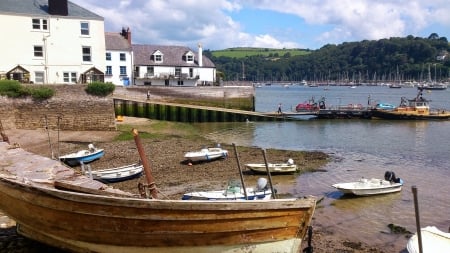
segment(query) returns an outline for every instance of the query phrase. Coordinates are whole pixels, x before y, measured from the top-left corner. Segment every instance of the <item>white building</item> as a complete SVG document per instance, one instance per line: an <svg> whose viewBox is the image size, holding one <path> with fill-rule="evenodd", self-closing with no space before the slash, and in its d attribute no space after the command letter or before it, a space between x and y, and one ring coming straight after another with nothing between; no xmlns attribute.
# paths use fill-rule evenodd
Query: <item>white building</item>
<svg viewBox="0 0 450 253"><path fill-rule="evenodd" d="M187 86L212 85L216 80L216 69L214 63L208 58L203 55L200 43L197 54L188 47L180 46L144 45L132 45L134 70L133 80L135 85L173 86Z"/></svg>
<svg viewBox="0 0 450 253"><path fill-rule="evenodd" d="M129 28L127 29L123 28L121 33L105 32L106 54L106 61L105 78L105 82L110 82L116 85L122 85L127 86L132 84L132 63L131 32Z"/></svg>
<svg viewBox="0 0 450 253"><path fill-rule="evenodd" d="M104 21L102 17L66 0L0 0L0 21L3 25L0 52L1 57L0 64L0 79L15 79L23 82L44 83L63 83L68 84L89 82L95 80L104 81L105 59L105 42Z"/></svg>

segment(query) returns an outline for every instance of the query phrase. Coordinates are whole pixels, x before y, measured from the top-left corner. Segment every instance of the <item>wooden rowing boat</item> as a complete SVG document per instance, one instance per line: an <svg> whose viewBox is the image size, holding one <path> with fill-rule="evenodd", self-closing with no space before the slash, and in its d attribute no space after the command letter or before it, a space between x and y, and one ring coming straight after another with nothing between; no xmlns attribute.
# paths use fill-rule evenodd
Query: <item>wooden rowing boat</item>
<svg viewBox="0 0 450 253"><path fill-rule="evenodd" d="M104 156L104 149L100 149L95 147L93 144L89 144L87 150L80 150L76 152L67 154L62 156L59 156L59 160L60 160L70 166L77 166L81 164L86 164L96 160L99 159Z"/></svg>
<svg viewBox="0 0 450 253"><path fill-rule="evenodd" d="M298 166L294 163L292 159L290 159L285 163L268 163L267 166L270 172L270 173L277 174L290 174L298 172ZM244 166L248 169L254 171L252 172L261 173L267 173L266 163L248 163Z"/></svg>
<svg viewBox="0 0 450 253"><path fill-rule="evenodd" d="M67 250L77 252L163 252L167 253L178 252L188 253L217 252L256 252L299 252L316 206L315 197L296 199L277 199L254 201L163 200L154 198L144 198L116 189L77 173L57 161L30 153L20 148L13 148L5 142L0 142L0 209L17 222L18 233L32 239Z"/></svg>

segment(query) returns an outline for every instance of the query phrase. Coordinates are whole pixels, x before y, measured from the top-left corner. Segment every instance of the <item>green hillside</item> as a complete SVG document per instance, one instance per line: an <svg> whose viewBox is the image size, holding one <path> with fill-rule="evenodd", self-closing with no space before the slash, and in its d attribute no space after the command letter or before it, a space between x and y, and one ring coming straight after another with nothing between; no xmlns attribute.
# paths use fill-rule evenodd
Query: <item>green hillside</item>
<svg viewBox="0 0 450 253"><path fill-rule="evenodd" d="M309 54L311 50L301 49L280 49L262 48L240 47L238 48L230 48L222 50L212 51L211 52L214 57L222 57L239 58L243 58L252 56L273 57L284 57L288 56L289 57Z"/></svg>

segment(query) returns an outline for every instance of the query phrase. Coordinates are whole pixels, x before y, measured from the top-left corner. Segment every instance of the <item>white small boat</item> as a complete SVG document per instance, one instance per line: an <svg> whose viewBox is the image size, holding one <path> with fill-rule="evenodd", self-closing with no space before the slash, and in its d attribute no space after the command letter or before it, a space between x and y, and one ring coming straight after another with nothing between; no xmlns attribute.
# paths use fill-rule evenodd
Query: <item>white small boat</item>
<svg viewBox="0 0 450 253"><path fill-rule="evenodd" d="M191 162L208 161L217 159L222 158L226 158L228 155L228 151L223 149L219 146L217 147L204 148L199 151L189 152L188 152L184 155L185 159Z"/></svg>
<svg viewBox="0 0 450 253"><path fill-rule="evenodd" d="M450 252L450 233L443 232L434 226L430 226L423 228L421 228L421 232L422 246L423 253L446 253ZM409 253L419 253L418 237L416 232L408 241L407 244L407 249Z"/></svg>
<svg viewBox="0 0 450 253"><path fill-rule="evenodd" d="M143 166L139 163L135 163L133 164L127 165L119 167L99 170L91 170L89 165L89 168L88 172L85 172L87 176L89 176L94 179L100 181L104 183L112 183L124 181L140 177L143 172Z"/></svg>
<svg viewBox="0 0 450 253"><path fill-rule="evenodd" d="M59 156L59 160L65 163L70 166L76 166L82 164L80 163L86 164L100 158L104 155L104 149L100 149L96 148L93 144L89 144L88 146L88 150L81 150L77 152L68 154L61 156Z"/></svg>
<svg viewBox="0 0 450 253"><path fill-rule="evenodd" d="M287 174L294 173L298 171L298 167L291 158L285 163L268 163L268 166L270 173L279 174ZM267 173L266 163L247 163L249 164L245 164L245 167L255 172L262 173Z"/></svg>
<svg viewBox="0 0 450 253"><path fill-rule="evenodd" d="M394 173L390 171L386 171L385 175L385 179L378 179L374 178L370 179L362 178L356 182L340 183L331 185L345 194L351 194L359 196L368 196L373 195L390 193L397 192L401 191L401 188L403 184L403 180L399 178L396 178Z"/></svg>
<svg viewBox="0 0 450 253"><path fill-rule="evenodd" d="M226 190L201 191L185 193L182 197L183 200L264 200L271 199L272 194L271 190L267 186L267 179L263 178L259 178L257 182L257 188L246 188L247 198L244 193L244 189L242 188L241 184L233 181L229 183Z"/></svg>

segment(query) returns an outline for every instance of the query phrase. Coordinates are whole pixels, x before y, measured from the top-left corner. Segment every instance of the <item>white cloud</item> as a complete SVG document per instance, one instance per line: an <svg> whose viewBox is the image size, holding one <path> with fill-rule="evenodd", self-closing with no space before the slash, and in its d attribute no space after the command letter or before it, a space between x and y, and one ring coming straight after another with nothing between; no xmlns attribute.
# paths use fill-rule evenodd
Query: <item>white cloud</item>
<svg viewBox="0 0 450 253"><path fill-rule="evenodd" d="M133 43L152 44L184 45L195 48L198 42L202 42L206 49L219 49L231 47L244 46L284 48L300 47L301 44L311 48L311 44L319 46L330 43L341 43L345 41L357 41L365 39L377 39L397 36L416 35L430 29L430 25L437 24L450 30L450 6L447 0L338 0L213 0L110 0L106 4L97 0L71 0L74 2L104 17L105 21L105 30L109 32L120 31L122 27L131 27ZM245 8L260 9L274 11L298 16L305 24L289 24L293 27L300 26L301 34L291 33L289 27L282 27L286 32L275 35L274 30L256 33L252 31L244 30L246 26L233 19L233 13Z"/></svg>

